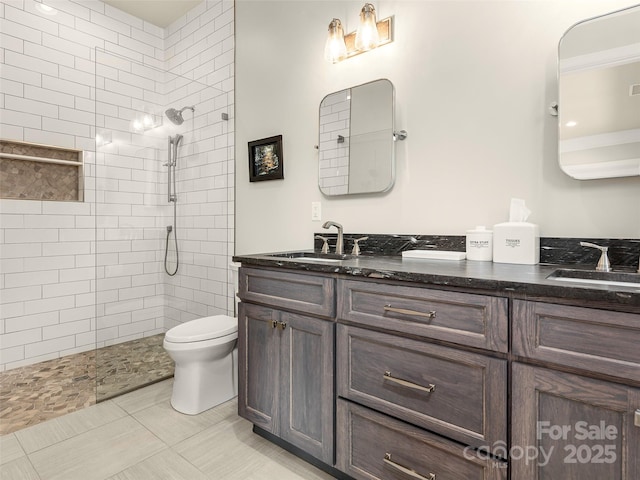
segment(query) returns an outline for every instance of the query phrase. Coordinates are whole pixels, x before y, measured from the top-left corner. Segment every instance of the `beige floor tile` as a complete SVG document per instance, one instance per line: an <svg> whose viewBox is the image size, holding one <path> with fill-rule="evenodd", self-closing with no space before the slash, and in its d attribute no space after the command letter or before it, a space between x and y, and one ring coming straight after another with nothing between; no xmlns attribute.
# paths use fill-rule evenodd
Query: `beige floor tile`
<svg viewBox="0 0 640 480"><path fill-rule="evenodd" d="M215 409L211 409L196 415L188 415L180 413L173 409L168 401L167 401L137 412L131 415L163 441L169 445L174 445L220 422L221 418Z"/></svg>
<svg viewBox="0 0 640 480"><path fill-rule="evenodd" d="M282 452L280 448L253 433L251 424L238 416L232 419L228 419L202 432L175 446L174 450L184 457L211 478L230 480L243 480L253 473L264 471L272 463L277 461L277 457Z"/></svg>
<svg viewBox="0 0 640 480"><path fill-rule="evenodd" d="M270 463L258 472L255 472L246 477L246 480L277 479L280 480L330 480L335 478L283 449L280 454L275 458L275 462Z"/></svg>
<svg viewBox="0 0 640 480"><path fill-rule="evenodd" d="M173 379L169 379L124 395L112 399L111 400L130 414L140 411L160 403L167 403L170 401L173 384Z"/></svg>
<svg viewBox="0 0 640 480"><path fill-rule="evenodd" d="M106 480L140 480L144 479L155 480L209 480L206 476L182 457L176 453L167 449L111 477Z"/></svg>
<svg viewBox="0 0 640 480"><path fill-rule="evenodd" d="M220 405L214 407L215 413L219 416L221 420L232 420L238 418L238 410L237 397L234 397L233 399Z"/></svg>
<svg viewBox="0 0 640 480"><path fill-rule="evenodd" d="M106 424L126 416L126 412L111 401L107 401L66 415L20 430L15 435L28 455L34 452Z"/></svg>
<svg viewBox="0 0 640 480"><path fill-rule="evenodd" d="M17 439L14 434L0 436L0 465L4 464L22 457L25 456L25 453Z"/></svg>
<svg viewBox="0 0 640 480"><path fill-rule="evenodd" d="M34 469L27 456L6 463L4 463L0 469L0 480L42 480L41 478Z"/></svg>
<svg viewBox="0 0 640 480"><path fill-rule="evenodd" d="M120 472L136 464L165 449L167 446L131 417L125 417L111 423L76 436L29 455L30 460L42 479L51 480L103 480Z"/></svg>

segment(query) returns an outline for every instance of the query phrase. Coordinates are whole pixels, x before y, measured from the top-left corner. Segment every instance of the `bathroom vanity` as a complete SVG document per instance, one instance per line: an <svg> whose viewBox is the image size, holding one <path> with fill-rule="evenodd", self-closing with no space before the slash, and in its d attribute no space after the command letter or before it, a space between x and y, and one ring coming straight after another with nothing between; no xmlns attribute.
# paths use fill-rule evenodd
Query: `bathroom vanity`
<svg viewBox="0 0 640 480"><path fill-rule="evenodd" d="M570 283L546 278L558 267L465 262L406 260L396 257L359 257L328 261L260 255L235 256L234 260L241 262L239 290L239 414L254 423L256 431L342 478L369 479L567 479L640 479L640 287Z"/></svg>

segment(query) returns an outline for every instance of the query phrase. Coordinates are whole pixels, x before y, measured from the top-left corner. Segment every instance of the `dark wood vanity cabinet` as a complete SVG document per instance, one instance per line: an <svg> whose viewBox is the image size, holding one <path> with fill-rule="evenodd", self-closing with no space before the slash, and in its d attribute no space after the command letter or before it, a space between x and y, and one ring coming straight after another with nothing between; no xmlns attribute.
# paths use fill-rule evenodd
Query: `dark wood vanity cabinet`
<svg viewBox="0 0 640 480"><path fill-rule="evenodd" d="M433 288L421 285L279 269L242 267L239 273L239 414L259 427L354 479L371 480L441 479L456 480L640 480L640 315L606 310L533 301L514 296L488 295Z"/></svg>
<svg viewBox="0 0 640 480"><path fill-rule="evenodd" d="M512 369L512 421L511 464L513 480L571 479L590 480L636 480L640 478L640 388L633 387L640 379L640 315L520 300L515 300L513 310L513 350L524 360L544 365L537 366L514 362ZM566 366L576 373L565 373Z"/></svg>
<svg viewBox="0 0 640 480"><path fill-rule="evenodd" d="M507 462L486 454L478 454L477 449L489 450L495 445L507 445L507 360L465 348L479 346L507 352L507 300L502 298L417 287L338 279L337 369L337 468L356 479L493 479L507 479ZM443 345L433 341L448 340L451 344Z"/></svg>
<svg viewBox="0 0 640 480"><path fill-rule="evenodd" d="M511 462L512 480L569 479L592 480L636 480L640 478L640 395L640 389L550 369L514 363L513 368L513 394Z"/></svg>
<svg viewBox="0 0 640 480"><path fill-rule="evenodd" d="M266 431L277 436L329 465L334 464L334 353L335 323L331 318L317 318L304 313L282 310L269 305L282 304L293 304L302 311L307 309L332 315L334 304L324 302L326 296L332 297L333 280L327 282L326 278L253 269L241 269L239 321L238 333L239 361L239 388L238 403L239 415ZM268 305L249 303L245 298L254 298Z"/></svg>

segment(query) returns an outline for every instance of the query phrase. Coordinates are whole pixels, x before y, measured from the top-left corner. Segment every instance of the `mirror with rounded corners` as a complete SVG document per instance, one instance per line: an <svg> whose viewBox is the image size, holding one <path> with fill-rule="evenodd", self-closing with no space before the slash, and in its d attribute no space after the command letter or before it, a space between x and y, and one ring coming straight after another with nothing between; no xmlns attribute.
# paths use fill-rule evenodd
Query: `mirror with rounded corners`
<svg viewBox="0 0 640 480"><path fill-rule="evenodd" d="M394 86L388 79L381 79L327 95L320 103L319 124L319 188L324 195L330 196L385 192L393 186L395 175L394 142Z"/></svg>
<svg viewBox="0 0 640 480"><path fill-rule="evenodd" d="M570 176L580 180L633 176L640 175L640 4L579 23L569 29L562 38L559 45L558 80L559 86L558 115L559 127L559 161L561 169Z"/></svg>

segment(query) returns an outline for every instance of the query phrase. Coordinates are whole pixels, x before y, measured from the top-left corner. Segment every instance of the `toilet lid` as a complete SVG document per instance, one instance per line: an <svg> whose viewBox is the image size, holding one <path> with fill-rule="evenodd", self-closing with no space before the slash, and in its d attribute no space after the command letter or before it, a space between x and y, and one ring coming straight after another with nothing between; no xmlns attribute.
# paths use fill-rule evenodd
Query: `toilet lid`
<svg viewBox="0 0 640 480"><path fill-rule="evenodd" d="M217 338L236 333L238 328L237 319L224 315L213 316L205 317L189 321L172 328L165 334L165 340L170 342L179 343L183 343L201 341Z"/></svg>

